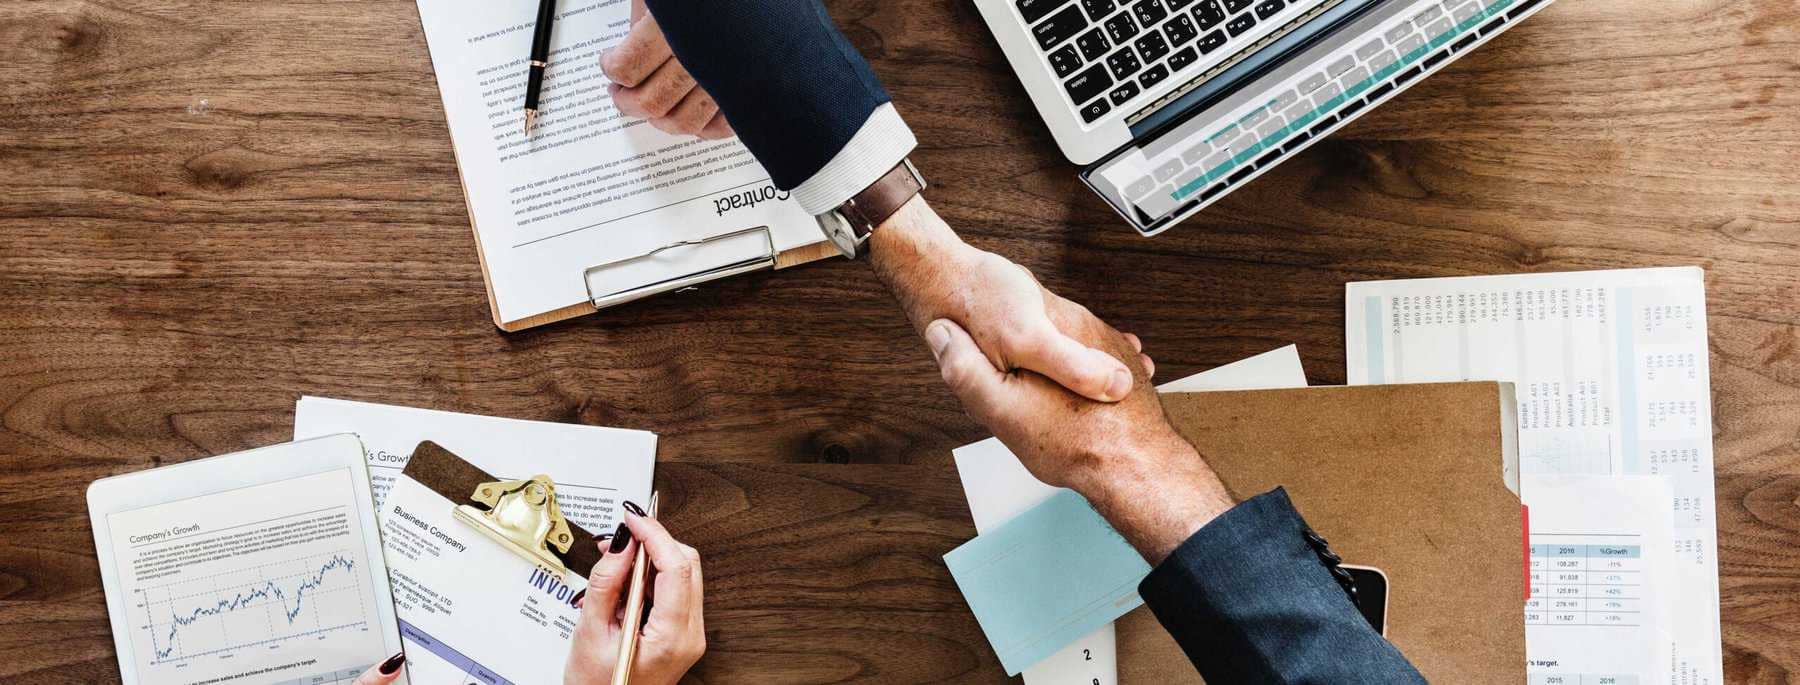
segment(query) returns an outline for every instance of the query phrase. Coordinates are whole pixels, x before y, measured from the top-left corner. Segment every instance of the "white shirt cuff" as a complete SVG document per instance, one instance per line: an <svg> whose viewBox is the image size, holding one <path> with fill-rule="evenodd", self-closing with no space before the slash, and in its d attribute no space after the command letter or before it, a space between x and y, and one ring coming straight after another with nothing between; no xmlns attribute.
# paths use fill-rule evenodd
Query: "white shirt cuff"
<svg viewBox="0 0 1800 685"><path fill-rule="evenodd" d="M791 196L805 212L815 216L824 214L873 184L904 159L916 146L916 139L890 102L877 107L853 136L824 167L792 190Z"/></svg>

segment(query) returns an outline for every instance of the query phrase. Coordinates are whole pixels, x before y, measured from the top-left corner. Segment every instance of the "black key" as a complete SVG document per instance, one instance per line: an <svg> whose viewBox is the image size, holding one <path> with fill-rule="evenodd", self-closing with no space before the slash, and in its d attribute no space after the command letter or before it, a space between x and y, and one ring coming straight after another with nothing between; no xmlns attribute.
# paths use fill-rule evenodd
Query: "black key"
<svg viewBox="0 0 1800 685"><path fill-rule="evenodd" d="M1246 8L1250 7L1254 0L1224 0L1225 5L1228 14L1233 14L1244 11Z"/></svg>
<svg viewBox="0 0 1800 685"><path fill-rule="evenodd" d="M1254 167L1246 166L1228 177L1226 183L1229 185L1234 185L1242 181L1254 172Z"/></svg>
<svg viewBox="0 0 1800 685"><path fill-rule="evenodd" d="M1265 20L1277 13L1285 7L1283 0L1266 0L1256 5L1255 12L1258 17Z"/></svg>
<svg viewBox="0 0 1800 685"><path fill-rule="evenodd" d="M1082 0L1082 4L1092 22L1099 22L1116 9L1116 5L1114 0Z"/></svg>
<svg viewBox="0 0 1800 685"><path fill-rule="evenodd" d="M1092 61L1103 57L1110 48L1111 44L1106 39L1101 30L1096 28L1087 32L1077 39L1076 44L1085 60Z"/></svg>
<svg viewBox="0 0 1800 685"><path fill-rule="evenodd" d="M1182 13L1163 25L1163 30L1168 36L1170 45L1179 46L1184 44L1198 36L1198 32L1189 16Z"/></svg>
<svg viewBox="0 0 1800 685"><path fill-rule="evenodd" d="M1348 119L1364 107L1365 102L1361 100L1357 100L1346 105L1339 111L1338 116L1343 119Z"/></svg>
<svg viewBox="0 0 1800 685"><path fill-rule="evenodd" d="M1047 50L1070 38L1087 26L1087 22L1077 7L1071 5L1031 29L1041 49Z"/></svg>
<svg viewBox="0 0 1800 685"><path fill-rule="evenodd" d="M1072 101L1078 104L1085 103L1104 92L1112 85L1113 79L1108 76L1104 67L1099 64L1095 64L1066 82L1065 86Z"/></svg>
<svg viewBox="0 0 1800 685"><path fill-rule="evenodd" d="M1138 27L1132 20L1129 13L1122 13L1111 18L1105 22L1104 28L1114 44L1122 44L1138 33Z"/></svg>
<svg viewBox="0 0 1800 685"><path fill-rule="evenodd" d="M1394 86L1390 84L1384 84L1370 90L1366 98L1371 102L1373 102L1394 89Z"/></svg>
<svg viewBox="0 0 1800 685"><path fill-rule="evenodd" d="M1505 18L1497 18L1480 28L1480 34L1484 36L1488 35L1499 30L1505 22Z"/></svg>
<svg viewBox="0 0 1800 685"><path fill-rule="evenodd" d="M1226 26L1226 30L1234 37L1241 35L1254 26L1256 22L1256 18L1250 13L1235 16Z"/></svg>
<svg viewBox="0 0 1800 685"><path fill-rule="evenodd" d="M1158 61L1169 52L1169 45L1160 32L1150 31L1145 34L1134 42L1145 63Z"/></svg>
<svg viewBox="0 0 1800 685"><path fill-rule="evenodd" d="M1255 165L1260 168L1268 166L1279 159L1282 153L1282 150L1274 150L1256 159Z"/></svg>
<svg viewBox="0 0 1800 685"><path fill-rule="evenodd" d="M1298 132L1291 137L1289 142L1283 147L1283 153L1295 151L1304 145L1312 137L1310 133L1306 132Z"/></svg>
<svg viewBox="0 0 1800 685"><path fill-rule="evenodd" d="M1073 45L1066 45L1049 55L1049 61L1058 77L1065 77L1077 70L1083 62Z"/></svg>
<svg viewBox="0 0 1800 685"><path fill-rule="evenodd" d="M1152 87L1166 79L1169 73L1168 69L1164 65L1158 64L1143 71L1139 78L1139 81L1143 87L1147 89Z"/></svg>
<svg viewBox="0 0 1800 685"><path fill-rule="evenodd" d="M1528 0L1508 13L1507 18L1510 21L1518 18L1532 9L1536 5L1542 0Z"/></svg>
<svg viewBox="0 0 1800 685"><path fill-rule="evenodd" d="M1414 67L1402 73L1395 79L1395 84L1404 84L1422 73L1421 67Z"/></svg>
<svg viewBox="0 0 1800 685"><path fill-rule="evenodd" d="M1478 35L1471 33L1453 44L1452 49L1459 52L1465 49L1472 44L1478 39Z"/></svg>
<svg viewBox="0 0 1800 685"><path fill-rule="evenodd" d="M1227 184L1217 184L1207 188L1200 193L1200 201L1206 201L1217 195L1227 187Z"/></svg>
<svg viewBox="0 0 1800 685"><path fill-rule="evenodd" d="M1193 0L1164 0L1164 4L1171 12L1180 12L1188 5L1195 1Z"/></svg>
<svg viewBox="0 0 1800 685"><path fill-rule="evenodd" d="M1106 63L1114 78L1122 80L1141 69L1141 64L1136 55L1129 47L1117 51L1107 57Z"/></svg>
<svg viewBox="0 0 1800 685"><path fill-rule="evenodd" d="M1197 60L1198 57L1193 48L1183 48L1173 53L1168 59L1167 64L1172 71L1178 71Z"/></svg>
<svg viewBox="0 0 1800 685"><path fill-rule="evenodd" d="M1016 0L1017 6L1027 24L1032 24L1041 19L1059 6L1070 0Z"/></svg>
<svg viewBox="0 0 1800 685"><path fill-rule="evenodd" d="M1084 122L1090 123L1110 111L1111 106L1105 98L1099 98L1081 108L1081 112Z"/></svg>
<svg viewBox="0 0 1800 685"><path fill-rule="evenodd" d="M1140 0L1131 6L1133 13L1137 18L1140 25L1147 28L1154 26L1168 15L1168 11L1163 6L1160 0Z"/></svg>
<svg viewBox="0 0 1800 685"><path fill-rule="evenodd" d="M1214 30L1203 38L1197 46L1202 54L1208 54L1213 51L1222 46L1227 42L1227 38L1225 34L1222 30Z"/></svg>
<svg viewBox="0 0 1800 685"><path fill-rule="evenodd" d="M1109 93L1109 98L1113 104L1122 104L1139 94L1140 90L1135 82L1125 81Z"/></svg>
<svg viewBox="0 0 1800 685"><path fill-rule="evenodd" d="M1322 136L1326 130L1336 123L1337 119L1335 115L1327 115L1319 120L1319 122L1308 131L1309 136Z"/></svg>
<svg viewBox="0 0 1800 685"><path fill-rule="evenodd" d="M1429 69L1445 60L1449 54L1446 50L1445 52L1439 52L1427 57L1423 62L1422 67L1425 69Z"/></svg>
<svg viewBox="0 0 1800 685"><path fill-rule="evenodd" d="M1192 13L1198 23L1201 30L1207 30L1213 28L1226 19L1227 15L1217 0L1203 0L1199 6L1195 7Z"/></svg>

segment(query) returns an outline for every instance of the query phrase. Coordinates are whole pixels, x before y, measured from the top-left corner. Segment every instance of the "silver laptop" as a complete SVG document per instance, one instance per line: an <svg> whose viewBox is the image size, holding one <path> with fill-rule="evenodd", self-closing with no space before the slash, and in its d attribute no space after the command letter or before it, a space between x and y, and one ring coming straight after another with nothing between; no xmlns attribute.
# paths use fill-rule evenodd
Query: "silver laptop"
<svg viewBox="0 0 1800 685"><path fill-rule="evenodd" d="M1151 236L1179 222L1547 5L1547 0L976 0L976 4L1066 158L1083 166L1080 177L1140 232Z"/></svg>

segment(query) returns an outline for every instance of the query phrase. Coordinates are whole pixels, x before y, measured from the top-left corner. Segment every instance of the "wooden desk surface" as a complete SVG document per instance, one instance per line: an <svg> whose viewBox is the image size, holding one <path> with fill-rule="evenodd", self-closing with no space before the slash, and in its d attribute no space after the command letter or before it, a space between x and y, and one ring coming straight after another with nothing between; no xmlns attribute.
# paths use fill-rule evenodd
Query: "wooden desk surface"
<svg viewBox="0 0 1800 685"><path fill-rule="evenodd" d="M184 0L36 0L0 4L0 573L0 677L13 682L91 682L117 679L82 489L93 478L286 440L296 397L313 394L524 418L634 427L661 433L670 525L705 554L711 650L697 673L707 682L998 681L1004 678L939 558L973 533L948 451L985 436L941 386L929 356L865 266L839 261L749 277L517 335L492 328L427 49L412 1L225 3ZM1800 667L1800 137L1800 8L1792 0L1645 2L1565 0L1177 229L1153 240L1136 237L1075 180L968 1L839 0L831 9L883 78L923 144L915 157L932 182L931 201L970 241L1028 265L1050 286L1145 340L1166 380L1294 342L1315 385L1344 382L1342 287L1349 280L1688 264L1707 268L1726 670L1733 682L1795 682Z"/></svg>

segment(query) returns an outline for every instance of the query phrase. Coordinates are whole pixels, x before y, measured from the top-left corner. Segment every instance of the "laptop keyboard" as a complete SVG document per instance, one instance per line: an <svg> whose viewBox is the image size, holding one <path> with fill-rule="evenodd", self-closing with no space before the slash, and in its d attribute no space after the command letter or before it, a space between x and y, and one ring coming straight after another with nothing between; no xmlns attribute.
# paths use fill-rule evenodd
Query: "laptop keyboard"
<svg viewBox="0 0 1800 685"><path fill-rule="evenodd" d="M1319 3L1311 0L1014 0L1032 35L1083 120L1089 124L1222 49L1262 23L1286 21L1287 17Z"/></svg>
<svg viewBox="0 0 1800 685"><path fill-rule="evenodd" d="M1121 188L1124 198L1153 221L1198 199L1202 206L1262 168L1270 166L1341 124L1485 36L1504 29L1542 0L1444 0L1421 3L1421 7L1320 61L1322 67L1289 78L1255 101L1261 103L1217 122L1184 146L1179 144L1144 162Z"/></svg>

